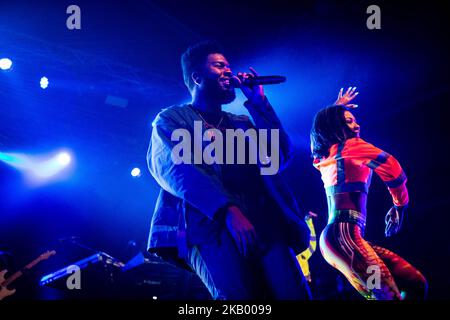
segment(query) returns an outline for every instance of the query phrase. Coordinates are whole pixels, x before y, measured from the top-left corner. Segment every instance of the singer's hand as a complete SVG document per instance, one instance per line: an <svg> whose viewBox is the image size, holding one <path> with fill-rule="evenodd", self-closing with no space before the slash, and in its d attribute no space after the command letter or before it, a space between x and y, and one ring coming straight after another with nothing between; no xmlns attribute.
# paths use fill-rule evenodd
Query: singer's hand
<svg viewBox="0 0 450 320"><path fill-rule="evenodd" d="M244 215L238 207L234 206L230 206L226 213L226 225L236 244L239 250L239 252L245 256L247 256L253 252L257 241L257 237L256 232L253 226Z"/></svg>
<svg viewBox="0 0 450 320"><path fill-rule="evenodd" d="M245 73L239 72L234 78L238 80L240 85L240 87L243 93L252 104L260 104L264 102L264 94L263 87L262 85L252 86L247 85L243 85L243 81L246 79L251 78L255 76L258 76L257 72L251 67L249 69L251 73Z"/></svg>
<svg viewBox="0 0 450 320"><path fill-rule="evenodd" d="M338 97L334 104L337 105L342 105L349 108L356 108L359 106L355 104L349 104L349 102L355 98L359 93L360 92L354 92L356 91L356 87L349 87L346 92L347 93L343 94L343 88L341 88L338 94Z"/></svg>

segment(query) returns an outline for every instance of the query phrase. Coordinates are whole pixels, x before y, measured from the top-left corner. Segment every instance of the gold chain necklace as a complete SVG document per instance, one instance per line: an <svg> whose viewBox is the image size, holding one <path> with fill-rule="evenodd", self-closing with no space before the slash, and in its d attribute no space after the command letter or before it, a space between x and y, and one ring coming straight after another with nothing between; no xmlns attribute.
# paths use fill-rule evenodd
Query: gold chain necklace
<svg viewBox="0 0 450 320"><path fill-rule="evenodd" d="M219 127L223 120L224 117L223 114L220 120L216 126L213 125L207 122L204 118L200 113L197 113L203 121L204 122L206 127L208 128L212 128L219 129Z"/></svg>
<svg viewBox="0 0 450 320"><path fill-rule="evenodd" d="M222 122L224 118L224 117L223 113L222 116L220 120L216 126L213 125L207 122L204 118L199 111L192 107L192 108L199 117L201 118L205 125L207 134L211 141L214 141L215 139L215 135L213 131L209 129L215 129L220 130L219 127Z"/></svg>

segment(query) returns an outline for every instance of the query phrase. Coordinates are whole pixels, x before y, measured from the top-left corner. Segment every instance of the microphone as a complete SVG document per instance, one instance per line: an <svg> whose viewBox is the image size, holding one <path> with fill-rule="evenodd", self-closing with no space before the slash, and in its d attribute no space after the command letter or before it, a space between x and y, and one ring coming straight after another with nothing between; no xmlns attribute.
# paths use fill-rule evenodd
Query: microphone
<svg viewBox="0 0 450 320"><path fill-rule="evenodd" d="M277 75L273 75L269 76L255 76L251 78L244 79L244 80L240 79L242 84L243 85L248 86L265 85L278 84L286 81L286 77ZM235 87L240 87L241 85L237 79L235 78L239 78L237 76L233 75L230 79L230 84Z"/></svg>

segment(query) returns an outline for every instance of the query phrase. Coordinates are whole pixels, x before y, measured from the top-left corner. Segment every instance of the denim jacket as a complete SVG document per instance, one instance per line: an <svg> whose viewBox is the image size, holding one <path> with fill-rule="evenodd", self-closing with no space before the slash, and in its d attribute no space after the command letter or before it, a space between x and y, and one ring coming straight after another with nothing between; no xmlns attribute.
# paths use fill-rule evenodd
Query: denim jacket
<svg viewBox="0 0 450 320"><path fill-rule="evenodd" d="M188 130L193 137L194 127L194 121L202 121L197 113L187 105L175 105L162 110L156 117L152 124L152 133L147 156L147 161L150 172L161 188L156 204L151 224L148 246L149 252L159 253L164 249L177 249L171 252L177 252L179 257L184 257L187 249L186 236L186 210L197 210L211 219L222 209L231 203L238 204L240 200L235 198L224 189L221 179L221 166L216 164L174 164L171 157L172 149L177 142L171 140L172 132L176 129L183 128ZM292 193L280 174L292 158L292 146L287 135L269 102L266 98L263 105L253 105L248 100L245 104L254 122L254 125L247 116L240 116L230 113L226 113L236 129L279 129L280 163L279 173L272 175L262 175L265 186L282 211L288 222L291 246L297 254L309 246L309 230L295 200Z"/></svg>

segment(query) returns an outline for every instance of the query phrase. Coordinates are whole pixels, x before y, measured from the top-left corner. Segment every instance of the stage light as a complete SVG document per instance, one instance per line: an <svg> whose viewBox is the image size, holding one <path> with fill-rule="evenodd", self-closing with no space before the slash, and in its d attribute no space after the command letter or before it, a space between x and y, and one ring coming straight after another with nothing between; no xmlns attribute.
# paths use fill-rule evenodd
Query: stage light
<svg viewBox="0 0 450 320"><path fill-rule="evenodd" d="M131 175L134 177L139 177L141 174L141 172L139 168L134 168L133 170L132 168Z"/></svg>
<svg viewBox="0 0 450 320"><path fill-rule="evenodd" d="M73 161L73 157L69 151L60 151L52 154L33 154L15 153L4 153L0 152L0 161L4 162L24 173L25 176L30 185L38 186L46 183L62 179L68 176L70 172L69 168Z"/></svg>
<svg viewBox="0 0 450 320"><path fill-rule="evenodd" d="M14 163L16 160L17 159L13 156L9 154L3 153L0 151L0 161L2 161L6 163Z"/></svg>
<svg viewBox="0 0 450 320"><path fill-rule="evenodd" d="M71 156L66 152L62 152L57 155L57 160L61 165L65 166L69 164L71 160Z"/></svg>
<svg viewBox="0 0 450 320"><path fill-rule="evenodd" d="M1 58L0 61L0 69L5 70L7 70L11 68L12 66L12 61L8 58Z"/></svg>
<svg viewBox="0 0 450 320"><path fill-rule="evenodd" d="M30 165L30 169L34 176L40 179L48 179L54 177L58 174L62 172L70 163L72 158L70 154L66 151L62 151L56 154L49 156L45 156L35 157L31 166Z"/></svg>
<svg viewBox="0 0 450 320"><path fill-rule="evenodd" d="M48 87L49 83L49 82L48 78L44 76L44 78L43 76L40 80L40 86L42 89L46 89Z"/></svg>

